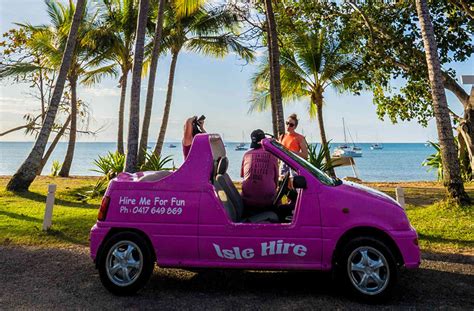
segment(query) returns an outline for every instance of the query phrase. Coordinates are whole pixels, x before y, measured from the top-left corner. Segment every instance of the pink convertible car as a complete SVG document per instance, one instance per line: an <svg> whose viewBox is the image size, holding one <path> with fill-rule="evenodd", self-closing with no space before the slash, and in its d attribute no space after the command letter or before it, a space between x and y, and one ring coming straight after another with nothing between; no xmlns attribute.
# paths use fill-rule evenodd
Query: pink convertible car
<svg viewBox="0 0 474 311"><path fill-rule="evenodd" d="M360 297L372 300L386 297L395 284L400 267L417 268L421 262L416 230L410 225L405 212L395 200L385 194L363 186L331 178L275 141L267 138L262 141L263 147L298 172L293 181L297 194L292 215L281 220L277 214L279 201L288 190L288 178L281 184L274 199L275 211L268 211L246 218L242 216L245 210L241 197L227 173L228 161L221 137L214 134L201 134L196 136L187 160L177 171L142 172L134 174L122 173L110 183L101 204L97 222L90 232L90 253L98 268L102 283L110 291L119 295L133 294L145 285L152 273L155 262L161 267L188 268L220 268L272 270L316 270L333 271L345 288Z"/></svg>

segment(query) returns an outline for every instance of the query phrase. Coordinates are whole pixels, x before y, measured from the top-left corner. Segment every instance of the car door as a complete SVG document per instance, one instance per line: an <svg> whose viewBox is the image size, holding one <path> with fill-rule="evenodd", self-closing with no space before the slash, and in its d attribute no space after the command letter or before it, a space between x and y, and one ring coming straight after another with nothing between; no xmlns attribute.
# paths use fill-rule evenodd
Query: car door
<svg viewBox="0 0 474 311"><path fill-rule="evenodd" d="M314 183L308 183L308 187L304 189L298 189L298 196L292 223L237 223L231 221L215 192L208 192L201 197L198 243L200 260L203 266L211 266L226 267L282 269L286 268L317 269L321 268L321 250L322 246L321 233L321 223L318 199ZM304 178L314 178L309 175Z"/></svg>

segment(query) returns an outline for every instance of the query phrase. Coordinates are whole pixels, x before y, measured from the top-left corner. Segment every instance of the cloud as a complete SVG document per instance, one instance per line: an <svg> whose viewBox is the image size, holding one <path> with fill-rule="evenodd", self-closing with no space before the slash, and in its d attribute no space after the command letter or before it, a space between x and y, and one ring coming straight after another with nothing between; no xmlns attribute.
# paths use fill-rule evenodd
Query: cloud
<svg viewBox="0 0 474 311"><path fill-rule="evenodd" d="M84 91L86 93L89 95L101 97L104 96L120 96L120 88L85 88Z"/></svg>
<svg viewBox="0 0 474 311"><path fill-rule="evenodd" d="M19 114L23 115L26 113L31 112L35 110L40 109L40 103L28 98L20 97L10 97L0 96L0 114L9 112L7 113Z"/></svg>

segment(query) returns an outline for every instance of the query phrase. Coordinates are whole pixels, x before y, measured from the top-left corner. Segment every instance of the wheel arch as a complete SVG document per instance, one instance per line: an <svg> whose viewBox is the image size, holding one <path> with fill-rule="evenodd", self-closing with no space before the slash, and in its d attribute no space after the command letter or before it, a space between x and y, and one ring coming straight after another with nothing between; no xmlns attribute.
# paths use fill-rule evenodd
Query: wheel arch
<svg viewBox="0 0 474 311"><path fill-rule="evenodd" d="M348 230L340 237L333 252L332 261L333 265L337 265L337 260L338 256L342 250L343 246L351 240L358 237L365 236L373 237L379 239L387 245L393 252L396 262L399 267L403 266L404 262L403 257L399 248L395 242L389 234L380 229L374 227L366 226L362 226L358 227L355 227Z"/></svg>
<svg viewBox="0 0 474 311"><path fill-rule="evenodd" d="M101 244L98 249L97 254L95 261L95 264L97 268L99 261L100 263L100 257L102 254L102 249L105 244L112 235L123 232L130 232L138 234L138 235L144 239L147 245L151 250L151 251L153 262L157 262L157 259L155 251L153 244L146 233L140 230L135 228L117 227L112 227L103 239Z"/></svg>

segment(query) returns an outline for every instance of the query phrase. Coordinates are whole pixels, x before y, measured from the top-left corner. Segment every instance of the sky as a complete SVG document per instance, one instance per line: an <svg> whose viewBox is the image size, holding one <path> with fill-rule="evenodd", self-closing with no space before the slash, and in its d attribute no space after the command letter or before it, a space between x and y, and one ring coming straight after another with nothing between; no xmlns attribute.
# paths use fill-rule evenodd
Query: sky
<svg viewBox="0 0 474 311"><path fill-rule="evenodd" d="M256 69L256 64L247 64L233 55L220 59L205 57L190 53L184 52L179 55L175 79L174 91L166 137L166 141L181 141L184 121L188 116L206 114L206 128L208 132L221 133L226 141L247 141L252 130L259 128L271 133L271 117L269 112L249 114L250 78ZM437 139L435 122L430 120L428 128L424 128L414 121L393 124L388 120L384 121L378 120L371 93L364 93L360 96L349 94L341 94L329 89L325 94L324 118L328 138L335 142L343 141L342 117L357 142L423 142ZM78 88L78 96L90 106L92 113L90 129L101 129L95 136L79 134L78 141L112 142L116 140L118 119L118 108L120 91L117 79L107 78L96 86ZM39 102L27 94L29 90L28 85L16 84L11 81L0 81L0 132L23 124L24 113L38 111L40 107ZM37 0L20 0L14 1L0 0L0 34L15 26L13 22L28 22L32 24L45 24L48 20L43 1ZM158 136L165 100L170 58L166 57L159 60L152 118L150 129L150 142L154 142ZM285 106L285 116L296 112L300 118L299 129L311 142L319 142L319 130L315 120L310 120L307 111L307 102L299 102ZM462 74L474 74L474 56L466 62L453 65L459 79ZM1 137L0 141L33 141L35 136L27 136L20 131ZM462 114L462 107L456 98L447 91L448 102L452 110ZM142 80L141 114L143 115L146 92L147 79ZM125 129L128 128L128 109L129 99L127 95L127 100ZM463 86L469 92L471 86Z"/></svg>

